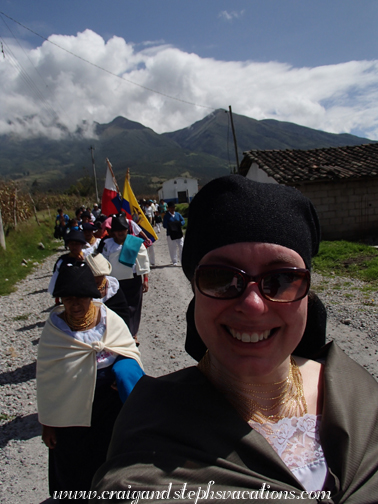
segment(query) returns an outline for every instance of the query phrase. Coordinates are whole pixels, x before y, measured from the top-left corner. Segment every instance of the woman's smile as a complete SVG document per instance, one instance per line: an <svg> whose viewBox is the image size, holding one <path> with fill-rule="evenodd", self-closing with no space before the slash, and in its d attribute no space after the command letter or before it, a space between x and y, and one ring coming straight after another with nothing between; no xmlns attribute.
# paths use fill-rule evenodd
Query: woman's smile
<svg viewBox="0 0 378 504"><path fill-rule="evenodd" d="M256 343L265 340L269 338L272 332L271 330L266 330L261 332L257 332L239 331L229 327L226 328L233 338L246 343Z"/></svg>

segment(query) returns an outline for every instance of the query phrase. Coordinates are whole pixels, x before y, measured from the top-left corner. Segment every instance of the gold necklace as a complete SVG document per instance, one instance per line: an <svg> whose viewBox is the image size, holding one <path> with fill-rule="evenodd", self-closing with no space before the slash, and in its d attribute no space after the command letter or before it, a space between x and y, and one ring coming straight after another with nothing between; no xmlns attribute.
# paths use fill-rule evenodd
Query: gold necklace
<svg viewBox="0 0 378 504"><path fill-rule="evenodd" d="M72 331L83 331L93 323L97 315L97 311L95 305L91 302L88 310L84 316L79 318L73 317L69 315L65 310L63 313L63 318L66 323Z"/></svg>
<svg viewBox="0 0 378 504"><path fill-rule="evenodd" d="M104 277L99 287L98 288L99 291L105 290L105 289L107 285L107 279L108 278Z"/></svg>
<svg viewBox="0 0 378 504"><path fill-rule="evenodd" d="M302 375L293 357L290 358L289 375L283 380L267 384L250 384L226 377L224 373L213 365L210 360L208 352L205 355L199 363L198 367L225 395L231 404L234 406L245 421L254 421L261 424L268 422L275 423L284 418L290 418L294 416L302 416L307 413L307 404L304 396ZM261 387L269 387L264 390Z"/></svg>
<svg viewBox="0 0 378 504"><path fill-rule="evenodd" d="M84 257L82 250L78 255L74 254L70 252L69 255L69 256L74 258L74 259L79 261L83 261Z"/></svg>

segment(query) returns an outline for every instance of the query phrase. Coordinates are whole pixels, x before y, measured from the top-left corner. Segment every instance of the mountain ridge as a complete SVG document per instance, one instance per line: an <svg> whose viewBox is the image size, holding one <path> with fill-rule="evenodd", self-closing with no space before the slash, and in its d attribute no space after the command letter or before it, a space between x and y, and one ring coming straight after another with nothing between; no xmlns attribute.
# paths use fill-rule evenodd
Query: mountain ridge
<svg viewBox="0 0 378 504"><path fill-rule="evenodd" d="M95 137L86 139L79 135L71 135L61 140L51 140L45 137L22 139L13 135L0 135L2 148L0 154L0 176L18 181L26 186L37 185L44 190L66 190L80 178L93 176L90 147L94 147L98 184L101 191L106 170L105 159L110 158L116 176L121 185L126 171L130 167L134 192L146 194L156 194L157 188L166 180L183 174L199 179L200 186L213 178L229 173L236 165L229 114L225 110L219 109L202 119L185 128L176 131L159 134L140 123L118 116L108 123L94 123ZM238 114L233 114L240 161L244 151L274 149L307 149L371 143L371 140L347 134L334 134L272 119L257 120Z"/></svg>

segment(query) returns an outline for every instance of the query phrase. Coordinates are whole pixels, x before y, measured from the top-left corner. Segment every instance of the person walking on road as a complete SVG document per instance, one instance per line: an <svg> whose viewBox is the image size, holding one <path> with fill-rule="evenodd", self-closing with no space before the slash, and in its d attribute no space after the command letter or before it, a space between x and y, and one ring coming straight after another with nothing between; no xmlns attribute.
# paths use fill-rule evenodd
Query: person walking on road
<svg viewBox="0 0 378 504"><path fill-rule="evenodd" d="M163 226L167 231L167 241L171 260L174 266L178 266L178 259L181 263L181 258L184 241L182 227L185 223L185 221L181 214L175 211L175 202L169 202L166 214L164 216L163 222Z"/></svg>

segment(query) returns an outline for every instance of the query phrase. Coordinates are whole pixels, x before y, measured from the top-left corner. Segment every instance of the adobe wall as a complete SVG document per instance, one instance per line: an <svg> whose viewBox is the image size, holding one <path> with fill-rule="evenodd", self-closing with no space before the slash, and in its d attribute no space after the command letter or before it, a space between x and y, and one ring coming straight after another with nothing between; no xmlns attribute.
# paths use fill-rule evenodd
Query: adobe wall
<svg viewBox="0 0 378 504"><path fill-rule="evenodd" d="M347 181L345 182L335 182L329 181L303 185L297 187L300 191L312 201L318 213L321 225L322 235L322 239L327 240L335 240L343 239L350 240L365 239L378 236L378 177L368 179Z"/></svg>

